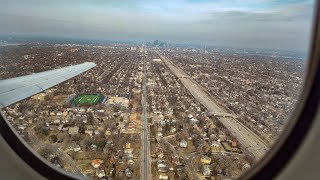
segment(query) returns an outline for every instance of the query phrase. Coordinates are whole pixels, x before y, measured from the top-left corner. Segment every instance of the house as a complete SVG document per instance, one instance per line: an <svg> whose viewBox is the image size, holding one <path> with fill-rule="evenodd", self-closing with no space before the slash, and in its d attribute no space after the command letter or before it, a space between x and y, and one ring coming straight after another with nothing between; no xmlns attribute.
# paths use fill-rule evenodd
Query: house
<svg viewBox="0 0 320 180"><path fill-rule="evenodd" d="M103 162L103 160L101 159L95 159L91 161L91 165L95 168L98 168Z"/></svg>
<svg viewBox="0 0 320 180"><path fill-rule="evenodd" d="M231 147L237 147L237 140L235 139L233 139L231 143Z"/></svg>
<svg viewBox="0 0 320 180"><path fill-rule="evenodd" d="M87 112L92 112L92 110L93 109L89 108L88 107Z"/></svg>
<svg viewBox="0 0 320 180"><path fill-rule="evenodd" d="M177 165L181 165L182 164L178 156L174 156L172 159L172 163L176 164Z"/></svg>
<svg viewBox="0 0 320 180"><path fill-rule="evenodd" d="M58 126L58 130L60 130L61 131L64 125L65 124L62 124Z"/></svg>
<svg viewBox="0 0 320 180"><path fill-rule="evenodd" d="M165 173L160 173L159 178L159 180L168 180L169 178L167 174Z"/></svg>
<svg viewBox="0 0 320 180"><path fill-rule="evenodd" d="M107 176L110 177L115 175L115 168L111 168Z"/></svg>
<svg viewBox="0 0 320 180"><path fill-rule="evenodd" d="M165 168L158 168L158 172L162 173L166 173L167 171L167 167L163 167Z"/></svg>
<svg viewBox="0 0 320 180"><path fill-rule="evenodd" d="M180 147L185 148L187 147L187 141L186 141L183 139L182 139L179 144Z"/></svg>
<svg viewBox="0 0 320 180"><path fill-rule="evenodd" d="M128 149L124 149L124 153L128 155L128 154L132 154L133 150L134 149L130 148Z"/></svg>
<svg viewBox="0 0 320 180"><path fill-rule="evenodd" d="M49 110L43 110L41 113L41 114L46 115L48 116L49 114Z"/></svg>
<svg viewBox="0 0 320 180"><path fill-rule="evenodd" d="M90 147L90 149L95 151L96 149L97 151L97 145L93 144L91 144Z"/></svg>
<svg viewBox="0 0 320 180"><path fill-rule="evenodd" d="M130 149L131 147L131 143L126 143L124 148L126 149Z"/></svg>
<svg viewBox="0 0 320 180"><path fill-rule="evenodd" d="M237 140L233 139L235 140L232 140L231 145L231 151L233 152L237 152L238 151L237 144Z"/></svg>
<svg viewBox="0 0 320 180"><path fill-rule="evenodd" d="M247 163L243 165L242 170L245 170L250 168L251 167L250 164Z"/></svg>
<svg viewBox="0 0 320 180"><path fill-rule="evenodd" d="M105 136L110 136L111 134L110 128L109 130L108 128L105 132Z"/></svg>
<svg viewBox="0 0 320 180"><path fill-rule="evenodd" d="M176 131L176 128L174 127L172 128L171 128L170 132L173 133L177 132Z"/></svg>
<svg viewBox="0 0 320 180"><path fill-rule="evenodd" d="M117 160L112 156L111 158L110 156L109 162L110 164L115 165Z"/></svg>
<svg viewBox="0 0 320 180"><path fill-rule="evenodd" d="M104 170L96 170L96 173L97 177L102 178L106 176L106 174Z"/></svg>
<svg viewBox="0 0 320 180"><path fill-rule="evenodd" d="M156 153L151 153L151 155L150 155L152 159L156 159L158 157Z"/></svg>
<svg viewBox="0 0 320 180"><path fill-rule="evenodd" d="M199 120L195 118L191 118L190 120L191 124L196 124L200 121Z"/></svg>
<svg viewBox="0 0 320 180"><path fill-rule="evenodd" d="M88 123L88 119L86 118L82 118L82 122L86 124Z"/></svg>
<svg viewBox="0 0 320 180"><path fill-rule="evenodd" d="M166 168L167 167L166 163L162 160L158 160L157 165L158 170L159 169L162 168Z"/></svg>
<svg viewBox="0 0 320 180"><path fill-rule="evenodd" d="M210 177L211 175L211 171L208 165L205 165L203 168L203 175L206 177Z"/></svg>
<svg viewBox="0 0 320 180"><path fill-rule="evenodd" d="M87 134L91 136L93 136L93 130L85 130L85 134Z"/></svg>
<svg viewBox="0 0 320 180"><path fill-rule="evenodd" d="M177 164L176 167L177 171L184 171L185 169L185 165L181 163L182 164Z"/></svg>
<svg viewBox="0 0 320 180"><path fill-rule="evenodd" d="M55 124L60 124L61 122L61 120L60 119L56 119L52 122Z"/></svg>
<svg viewBox="0 0 320 180"><path fill-rule="evenodd" d="M19 125L18 128L20 130L25 130L27 128L26 125Z"/></svg>
<svg viewBox="0 0 320 180"><path fill-rule="evenodd" d="M125 171L125 173L127 177L131 177L132 175L132 170L130 168L126 168Z"/></svg>
<svg viewBox="0 0 320 180"><path fill-rule="evenodd" d="M61 114L65 117L69 114L67 113L69 112L65 111Z"/></svg>
<svg viewBox="0 0 320 180"><path fill-rule="evenodd" d="M97 135L101 134L101 131L97 129L95 131L94 129L94 134Z"/></svg>
<svg viewBox="0 0 320 180"><path fill-rule="evenodd" d="M85 128L87 130L93 130L94 129L93 125L86 125Z"/></svg>
<svg viewBox="0 0 320 180"><path fill-rule="evenodd" d="M72 144L68 147L75 152L77 152L81 150L80 146L77 144Z"/></svg>
<svg viewBox="0 0 320 180"><path fill-rule="evenodd" d="M113 141L111 140L107 140L106 144L109 145L113 146Z"/></svg>
<svg viewBox="0 0 320 180"><path fill-rule="evenodd" d="M159 153L158 151L158 155L156 155L158 158L162 159L164 157L164 153L160 151Z"/></svg>
<svg viewBox="0 0 320 180"><path fill-rule="evenodd" d="M166 121L162 120L160 122L161 126L165 126L166 125Z"/></svg>
<svg viewBox="0 0 320 180"><path fill-rule="evenodd" d="M127 163L131 165L135 163L134 162L132 159L129 159Z"/></svg>
<svg viewBox="0 0 320 180"><path fill-rule="evenodd" d="M204 164L208 164L206 165L211 164L211 158L207 156L202 156L201 158L201 162Z"/></svg>
<svg viewBox="0 0 320 180"><path fill-rule="evenodd" d="M224 148L227 152L238 152L238 148L236 146L235 147L236 143L233 143L233 147L231 142L231 146L230 143L225 141L226 142L223 142L221 143Z"/></svg>
<svg viewBox="0 0 320 180"><path fill-rule="evenodd" d="M74 135L78 134L79 129L80 128L76 126L74 127L69 127L68 133L71 135Z"/></svg>
<svg viewBox="0 0 320 180"><path fill-rule="evenodd" d="M119 133L117 129L116 129L112 131L113 136L114 135L118 135L118 133Z"/></svg>
<svg viewBox="0 0 320 180"><path fill-rule="evenodd" d="M225 141L226 139L226 135L221 131L220 130L218 137L220 141Z"/></svg>
<svg viewBox="0 0 320 180"><path fill-rule="evenodd" d="M98 110L97 111L97 112L102 113L106 112L105 111L101 109L100 109Z"/></svg>
<svg viewBox="0 0 320 180"><path fill-rule="evenodd" d="M214 140L211 144L211 151L214 152L220 152L221 150L221 144L219 142L215 141Z"/></svg>

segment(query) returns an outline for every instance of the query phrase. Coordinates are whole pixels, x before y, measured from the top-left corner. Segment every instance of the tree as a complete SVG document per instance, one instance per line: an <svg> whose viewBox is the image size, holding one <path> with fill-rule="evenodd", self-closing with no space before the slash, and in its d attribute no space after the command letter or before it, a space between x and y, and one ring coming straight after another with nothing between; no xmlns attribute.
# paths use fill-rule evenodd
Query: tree
<svg viewBox="0 0 320 180"><path fill-rule="evenodd" d="M105 147L105 141L106 140L102 139L97 141L97 145L98 149L102 149L101 150Z"/></svg>
<svg viewBox="0 0 320 180"><path fill-rule="evenodd" d="M43 135L48 136L50 132L51 131L47 128L43 127L42 129L41 127L40 133Z"/></svg>
<svg viewBox="0 0 320 180"><path fill-rule="evenodd" d="M214 173L217 174L221 174L222 172L222 171L221 167L217 164L214 169Z"/></svg>
<svg viewBox="0 0 320 180"><path fill-rule="evenodd" d="M54 153L53 152L51 149L47 148L43 148L38 151L39 155L48 160L50 155Z"/></svg>
<svg viewBox="0 0 320 180"><path fill-rule="evenodd" d="M56 143L58 139L56 135L52 135L48 137L50 138L49 139L51 143Z"/></svg>

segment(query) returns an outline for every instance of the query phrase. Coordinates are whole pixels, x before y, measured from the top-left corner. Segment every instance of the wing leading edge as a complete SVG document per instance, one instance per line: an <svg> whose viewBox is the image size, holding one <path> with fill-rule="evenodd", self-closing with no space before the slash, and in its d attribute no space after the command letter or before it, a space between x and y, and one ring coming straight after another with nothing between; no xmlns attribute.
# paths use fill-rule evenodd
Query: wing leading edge
<svg viewBox="0 0 320 180"><path fill-rule="evenodd" d="M90 69L96 66L96 64L91 62L87 62L80 64L61 68L42 72L24 76L8 79L0 80L0 108L8 106L33 95L43 91L60 83L65 81Z"/></svg>

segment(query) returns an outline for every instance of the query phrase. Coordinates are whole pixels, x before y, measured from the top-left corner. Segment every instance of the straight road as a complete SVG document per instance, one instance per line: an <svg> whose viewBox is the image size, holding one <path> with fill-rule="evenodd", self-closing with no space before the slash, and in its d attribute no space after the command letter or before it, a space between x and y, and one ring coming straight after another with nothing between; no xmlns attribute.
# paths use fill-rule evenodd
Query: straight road
<svg viewBox="0 0 320 180"><path fill-rule="evenodd" d="M146 66L146 62L144 58L143 73L144 73L142 85L142 97L141 102L142 106L142 110L143 126L141 136L142 152L141 171L141 180L147 180L151 179L151 170L150 151L150 143L148 138L149 132L147 108L148 107L147 102L147 94L146 83L147 79Z"/></svg>
<svg viewBox="0 0 320 180"><path fill-rule="evenodd" d="M247 127L235 118L231 117L217 117L222 124L231 132L246 149L254 155L256 159L260 159L265 153L268 148L267 144L257 135ZM213 101L213 98L208 95L208 94L204 92L203 87L193 81L183 70L172 63L168 58L156 51L156 52L164 62L168 68L172 71L173 74L179 78L182 83L189 91L194 97L197 100L205 107L207 108L209 112L220 113L225 113L230 114L225 109L220 107L218 103Z"/></svg>

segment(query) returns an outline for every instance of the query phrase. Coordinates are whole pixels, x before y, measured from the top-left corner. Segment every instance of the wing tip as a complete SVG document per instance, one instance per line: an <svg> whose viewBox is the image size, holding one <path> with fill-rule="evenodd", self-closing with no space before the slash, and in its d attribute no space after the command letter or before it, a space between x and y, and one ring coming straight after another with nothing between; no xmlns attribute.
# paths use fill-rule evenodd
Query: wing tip
<svg viewBox="0 0 320 180"><path fill-rule="evenodd" d="M97 65L93 62L91 62L88 61L83 63L84 64L92 65L93 67Z"/></svg>

